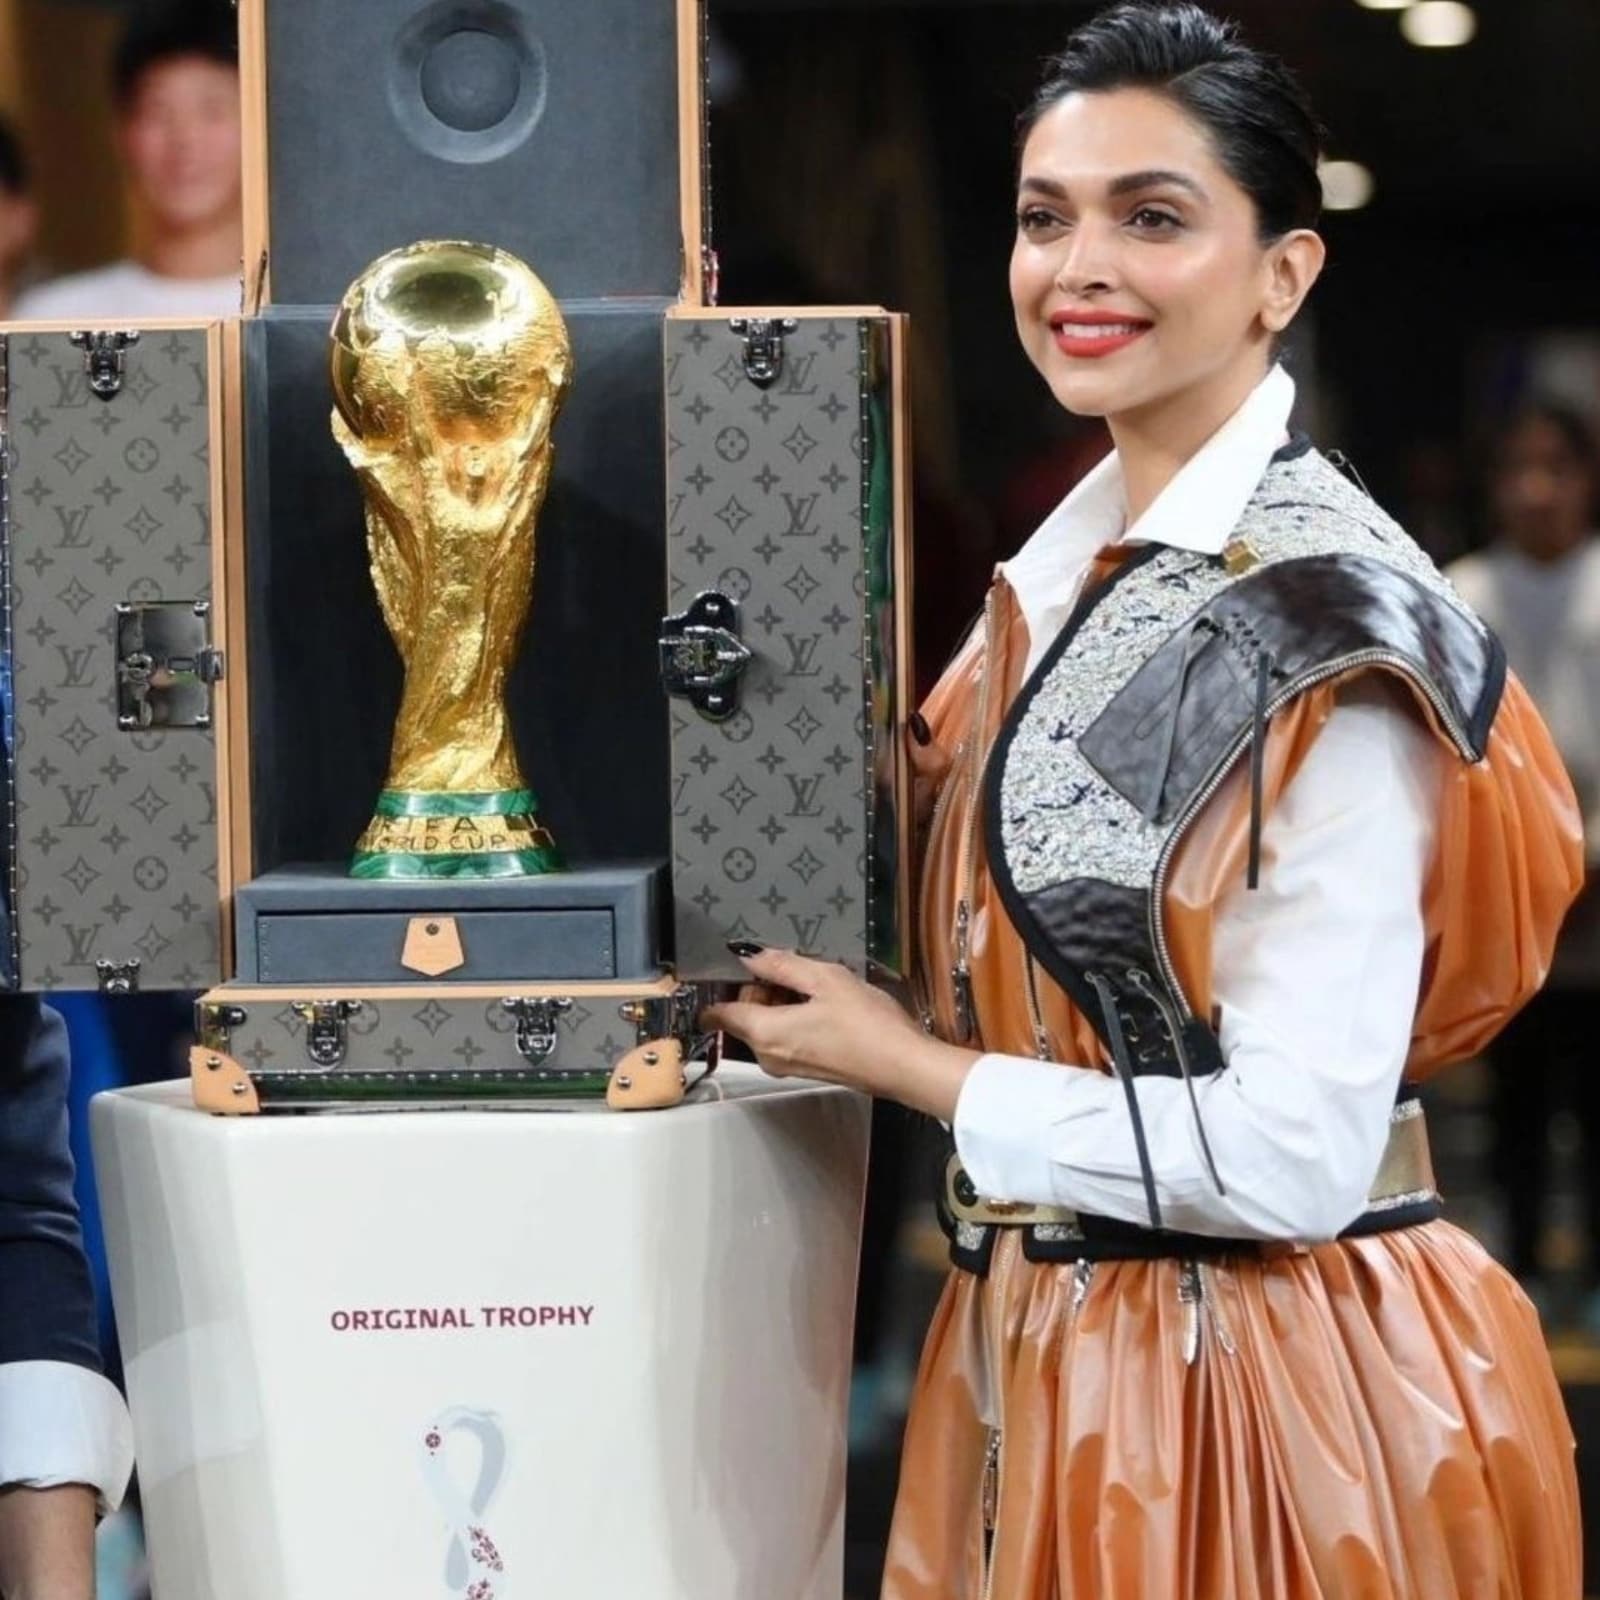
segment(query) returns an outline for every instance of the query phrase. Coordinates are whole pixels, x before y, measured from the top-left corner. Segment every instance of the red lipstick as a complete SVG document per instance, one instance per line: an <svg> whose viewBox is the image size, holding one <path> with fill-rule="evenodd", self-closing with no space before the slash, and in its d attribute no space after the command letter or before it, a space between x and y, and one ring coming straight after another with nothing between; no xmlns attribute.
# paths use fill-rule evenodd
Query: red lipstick
<svg viewBox="0 0 1600 1600"><path fill-rule="evenodd" d="M1149 321L1112 312L1094 311L1064 312L1053 313L1049 320L1058 348L1069 357L1097 358L1109 355L1130 345L1153 325Z"/></svg>

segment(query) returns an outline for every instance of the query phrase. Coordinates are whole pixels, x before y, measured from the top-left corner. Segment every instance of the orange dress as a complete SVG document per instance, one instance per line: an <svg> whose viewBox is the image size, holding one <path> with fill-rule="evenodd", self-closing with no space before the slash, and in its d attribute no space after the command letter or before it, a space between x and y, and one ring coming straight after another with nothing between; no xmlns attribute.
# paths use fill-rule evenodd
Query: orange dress
<svg viewBox="0 0 1600 1600"><path fill-rule="evenodd" d="M1534 1308L1473 1239L1443 1220L1416 1227L1204 1263L1201 1337L1194 1358L1176 1260L1099 1262L1091 1271L1023 1259L1015 1229L1002 1231L986 1278L953 1270L928 1336L909 1418L883 1600L1577 1600L1582 1562L1572 1438ZM1481 1047L1544 978L1559 922L1582 881L1581 825L1566 773L1524 691L1509 681L1483 762L1452 765L1442 793L1437 852L1424 893L1429 943L1406 1078L1413 1082ZM1023 943L1001 909L965 799L1019 682L1029 639L1015 600L1002 578L991 596L992 663L979 636L956 657L924 709L937 745L952 757L923 851L920 921L928 1002L940 1033L952 1036L952 922L959 880L975 872L970 960L976 1015L987 1050L1035 1055ZM1224 890L1244 873L1248 799L1239 785L1222 789L1185 839L1164 903L1178 971L1195 1014L1210 1014L1213 916ZM1267 808L1293 776L1334 706L1337 682L1307 692L1273 720L1265 748ZM1056 1059L1106 1067L1096 1032L1041 973L1038 1004Z"/></svg>

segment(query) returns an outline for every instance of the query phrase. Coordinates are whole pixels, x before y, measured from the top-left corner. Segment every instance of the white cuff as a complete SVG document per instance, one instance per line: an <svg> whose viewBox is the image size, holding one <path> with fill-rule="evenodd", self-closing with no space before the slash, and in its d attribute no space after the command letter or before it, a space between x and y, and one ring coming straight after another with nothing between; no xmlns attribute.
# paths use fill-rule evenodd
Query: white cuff
<svg viewBox="0 0 1600 1600"><path fill-rule="evenodd" d="M1034 1204L1057 1204L1048 1130L1061 1118L1069 1078L1081 1069L1021 1057L991 1053L982 1056L970 1069L957 1100L953 1132L962 1164L981 1196L991 1199Z"/></svg>
<svg viewBox="0 0 1600 1600"><path fill-rule="evenodd" d="M50 1488L70 1484L88 1485L97 1491L103 1514L117 1509L127 1488L133 1465L131 1422L121 1394L105 1377L84 1367L57 1361L25 1361L0 1364L0 1486Z"/></svg>

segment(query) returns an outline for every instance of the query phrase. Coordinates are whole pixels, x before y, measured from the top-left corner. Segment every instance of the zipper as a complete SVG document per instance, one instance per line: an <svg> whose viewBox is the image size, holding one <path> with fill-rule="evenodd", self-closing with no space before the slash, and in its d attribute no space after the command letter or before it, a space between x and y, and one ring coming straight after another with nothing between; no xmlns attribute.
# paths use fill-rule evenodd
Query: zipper
<svg viewBox="0 0 1600 1600"><path fill-rule="evenodd" d="M997 1244L989 1285L989 1352L991 1388L995 1398L997 1422L989 1431L982 1476L981 1513L983 1552L982 1600L992 1600L994 1576L994 1544L998 1528L1001 1502L1001 1454L1005 1421L1004 1402L1005 1385L1001 1380L1001 1332L1005 1311L1005 1298L1010 1269L1019 1248L1016 1230L1006 1230Z"/></svg>
<svg viewBox="0 0 1600 1600"><path fill-rule="evenodd" d="M1038 995L1037 968L1033 957L1024 944L1021 954L1025 984L1025 992L1034 1041L1036 1057L1042 1061L1053 1061L1054 1055L1050 1038L1042 1018L1042 1009Z"/></svg>
<svg viewBox="0 0 1600 1600"><path fill-rule="evenodd" d="M979 683L976 721L969 739L970 771L966 785L967 803L957 855L957 878L960 888L953 933L954 959L951 975L957 1036L956 1043L967 1043L976 1035L977 1021L970 963L971 910L975 901L977 872L976 829L986 752L984 745L993 675L994 643L994 610L992 587L984 599L984 657Z"/></svg>
<svg viewBox="0 0 1600 1600"><path fill-rule="evenodd" d="M1172 995L1180 997L1185 1020L1193 1019L1177 976L1167 939L1163 907L1166 878L1186 829L1225 781L1238 755L1251 738L1248 728L1232 741L1212 769L1209 776L1179 814L1157 860L1153 881L1150 916L1152 937L1162 977ZM1470 739L1458 718L1433 685L1424 679L1409 660L1392 650L1373 648L1354 652L1293 678L1267 703L1262 721L1270 720L1285 704L1312 687L1356 668L1372 665L1388 666L1407 679L1427 699L1466 761L1474 758Z"/></svg>

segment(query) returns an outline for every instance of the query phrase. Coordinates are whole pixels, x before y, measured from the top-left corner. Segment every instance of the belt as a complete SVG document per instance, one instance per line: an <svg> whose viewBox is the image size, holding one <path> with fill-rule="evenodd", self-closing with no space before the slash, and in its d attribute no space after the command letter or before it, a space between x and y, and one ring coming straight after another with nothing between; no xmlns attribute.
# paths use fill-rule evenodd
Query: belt
<svg viewBox="0 0 1600 1600"><path fill-rule="evenodd" d="M1024 1254L1034 1260L1202 1258L1231 1254L1259 1254L1273 1242L1181 1233L1088 1214L1063 1206L1003 1201L980 1196L957 1156L952 1155L946 1168L939 1215L957 1265L984 1272L997 1228L1025 1228ZM1441 1210L1421 1101L1409 1097L1393 1108L1384 1152L1363 1212L1340 1236L1355 1237L1412 1225L1435 1218Z"/></svg>

